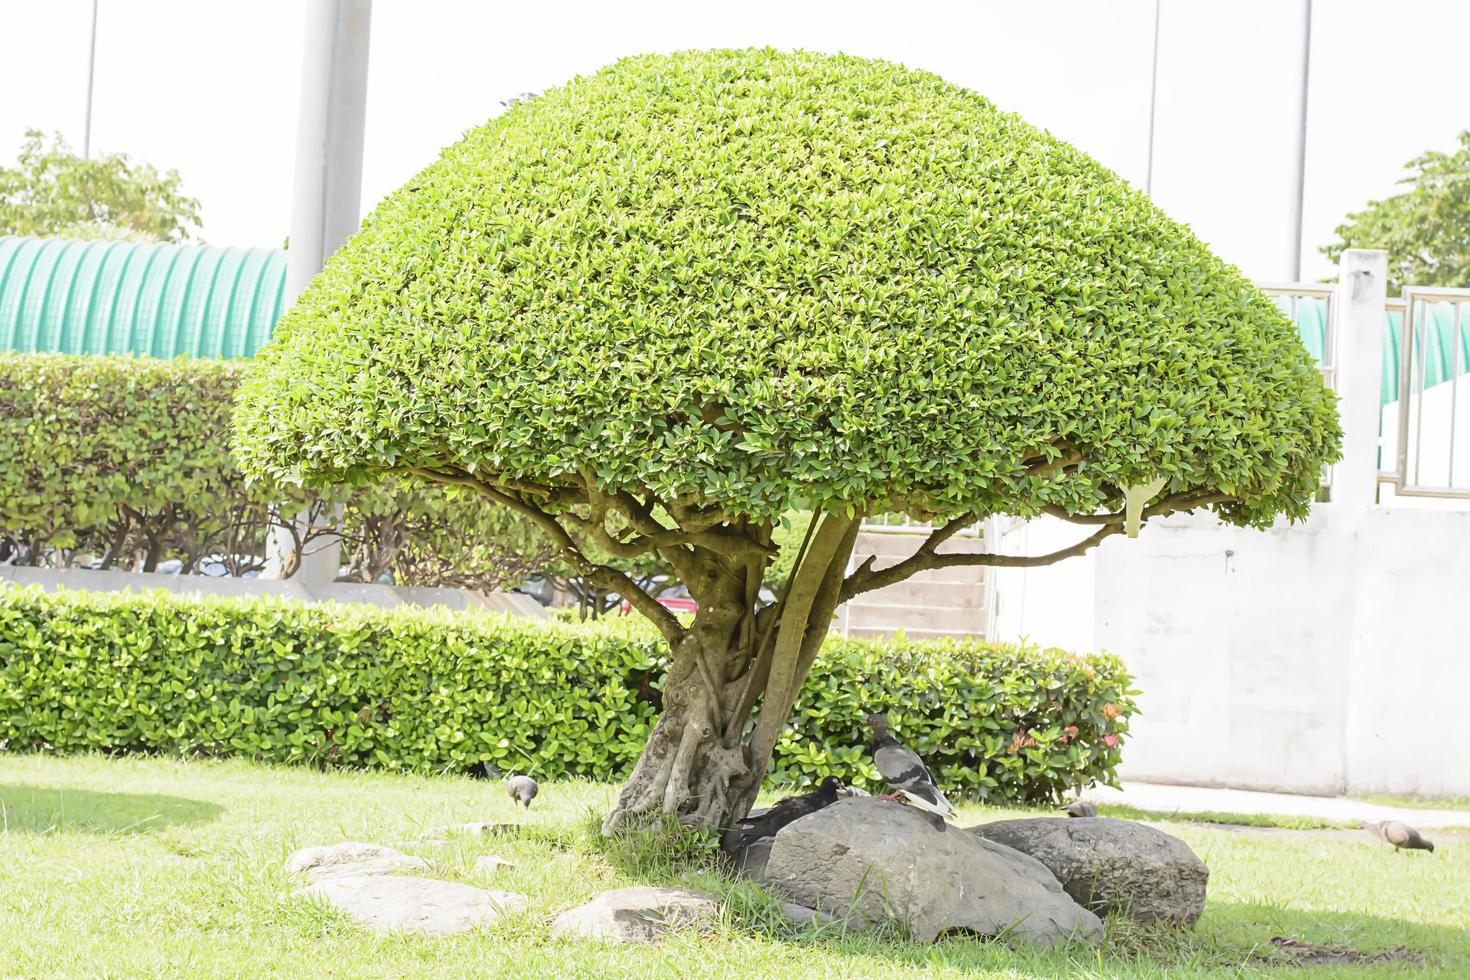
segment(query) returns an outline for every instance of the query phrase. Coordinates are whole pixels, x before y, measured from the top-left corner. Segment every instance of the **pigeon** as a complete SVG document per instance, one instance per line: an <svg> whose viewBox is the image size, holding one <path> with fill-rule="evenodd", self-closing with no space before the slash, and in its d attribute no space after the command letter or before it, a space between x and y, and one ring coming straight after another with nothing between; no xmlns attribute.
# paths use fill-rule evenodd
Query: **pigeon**
<svg viewBox="0 0 1470 980"><path fill-rule="evenodd" d="M829 775L822 780L817 789L805 794L785 798L753 821L749 818L740 821L744 824L736 847L745 847L764 837L774 836L778 831L799 818L816 812L836 802L842 783L835 777Z"/></svg>
<svg viewBox="0 0 1470 980"><path fill-rule="evenodd" d="M1097 809L1095 805L1089 802L1078 800L1067 806L1062 808L1069 818L1085 818L1097 816Z"/></svg>
<svg viewBox="0 0 1470 980"><path fill-rule="evenodd" d="M528 808L540 789L537 782L529 776L518 775L508 778L505 783L508 795Z"/></svg>
<svg viewBox="0 0 1470 980"><path fill-rule="evenodd" d="M1413 849L1426 850L1432 853L1435 848L1433 843L1427 840L1414 828L1400 821L1366 821L1364 826L1373 836L1394 846L1396 852L1402 849Z"/></svg>
<svg viewBox="0 0 1470 980"><path fill-rule="evenodd" d="M880 714L869 715L868 722L874 733L875 748L873 757L879 772L889 786L919 809L942 818L955 815L956 811L935 784L932 775L917 754L900 744L891 736L885 719Z"/></svg>

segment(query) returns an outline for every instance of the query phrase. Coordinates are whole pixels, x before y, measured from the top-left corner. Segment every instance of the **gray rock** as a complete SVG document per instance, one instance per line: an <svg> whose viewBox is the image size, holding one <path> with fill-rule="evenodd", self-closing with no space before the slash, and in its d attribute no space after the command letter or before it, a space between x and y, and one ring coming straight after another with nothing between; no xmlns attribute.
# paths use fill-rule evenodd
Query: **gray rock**
<svg viewBox="0 0 1470 980"><path fill-rule="evenodd" d="M1045 947L1075 939L1097 941L1103 932L1098 917L1077 905L1038 860L953 827L937 829L929 815L893 802L870 797L847 799L793 822L776 835L764 877L765 884L791 902L831 914L853 925L874 925L886 920L905 924L914 938L928 943L949 930L963 930L989 937L1005 933Z"/></svg>
<svg viewBox="0 0 1470 980"><path fill-rule="evenodd" d="M334 877L321 880L296 893L300 897L320 899L339 909L364 926L378 932L404 931L428 935L450 934L493 923L504 913L525 909L527 902L526 896L508 892L484 890L461 884L424 878L373 875L357 877Z"/></svg>
<svg viewBox="0 0 1470 980"><path fill-rule="evenodd" d="M719 900L702 892L681 889L635 886L605 892L586 904L563 913L553 923L552 934L559 937L582 937L622 943L655 942L667 931L692 926L702 926L712 923L719 912Z"/></svg>
<svg viewBox="0 0 1470 980"><path fill-rule="evenodd" d="M969 829L972 833L1030 855L1046 866L1075 900L1102 915L1125 915L1141 922L1168 922L1190 926L1200 917L1205 903L1208 869L1182 840L1145 825L1115 818L1085 817L1081 818L1041 818L998 821Z"/></svg>
<svg viewBox="0 0 1470 980"><path fill-rule="evenodd" d="M514 862L493 855L481 856L475 863L474 870L477 875L488 877L506 871L513 870L516 866Z"/></svg>
<svg viewBox="0 0 1470 980"><path fill-rule="evenodd" d="M286 868L289 872L303 874L313 882L329 877L383 875L404 871L421 871L430 869L428 863L421 858L411 856L393 848L372 844L350 842L338 844L308 847L296 851L287 857Z"/></svg>
<svg viewBox="0 0 1470 980"><path fill-rule="evenodd" d="M781 914L788 924L797 928L803 928L813 925L827 925L837 920L832 915L815 909L789 902L785 902L780 905Z"/></svg>

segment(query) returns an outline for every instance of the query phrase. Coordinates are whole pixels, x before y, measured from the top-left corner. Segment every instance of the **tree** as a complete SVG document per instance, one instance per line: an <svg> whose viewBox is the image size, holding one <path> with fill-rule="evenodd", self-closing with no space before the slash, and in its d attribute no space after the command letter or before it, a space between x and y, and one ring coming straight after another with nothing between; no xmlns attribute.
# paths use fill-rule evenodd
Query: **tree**
<svg viewBox="0 0 1470 980"><path fill-rule="evenodd" d="M160 172L150 164L133 162L124 154L111 154L93 159L78 157L58 134L47 144L41 131L31 130L26 133L15 169L0 167L0 234L130 239L172 242L184 241L199 223L199 201L182 193L182 180L177 171Z"/></svg>
<svg viewBox="0 0 1470 980"><path fill-rule="evenodd" d="M1410 173L1399 182L1409 189L1383 200L1370 202L1364 210L1352 214L1335 230L1340 240L1321 249L1336 264L1346 248L1380 248L1388 251L1390 286L1396 290L1408 284L1456 287L1470 284L1470 129L1459 134L1459 149L1452 153L1430 151L1412 160L1404 167Z"/></svg>
<svg viewBox="0 0 1470 980"><path fill-rule="evenodd" d="M656 552L627 557L620 557L598 549L594 546L583 545L582 556L595 564L607 566L621 573L633 587L656 599L679 583L671 566ZM595 619L620 607L624 599L621 593L583 576L578 567L563 559L547 563L540 571L560 590L576 598L580 620Z"/></svg>
<svg viewBox="0 0 1470 980"><path fill-rule="evenodd" d="M746 49L630 58L510 110L467 136L377 209L288 312L240 389L236 450L249 473L317 483L370 480L387 470L472 489L534 521L585 579L623 595L661 630L673 653L660 719L604 828L667 815L703 827L727 827L753 803L780 731L841 602L926 569L960 565L1039 565L1084 552L1139 518L1199 507L1248 527L1304 516L1340 438L1333 397L1276 305L1144 197L1084 154L931 74L852 57ZM1042 556L948 554L939 546L963 528L994 513L1059 516L1085 527L1077 544ZM864 514L906 513L937 528L911 559L846 570ZM700 606L687 626L594 552L626 558L655 553L673 566ZM781 517L797 507L813 512L776 603L759 603Z"/></svg>
<svg viewBox="0 0 1470 980"><path fill-rule="evenodd" d="M344 563L352 580L373 582L390 572L396 585L466 588L487 591L520 584L556 558L552 544L523 516L459 487L427 488L400 478L372 487L363 487L345 498L340 532Z"/></svg>

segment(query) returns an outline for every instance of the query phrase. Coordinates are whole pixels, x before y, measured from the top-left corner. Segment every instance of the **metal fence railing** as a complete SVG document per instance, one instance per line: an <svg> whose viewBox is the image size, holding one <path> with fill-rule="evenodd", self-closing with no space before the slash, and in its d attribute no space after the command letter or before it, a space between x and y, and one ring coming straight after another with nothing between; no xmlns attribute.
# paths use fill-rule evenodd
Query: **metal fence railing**
<svg viewBox="0 0 1470 980"><path fill-rule="evenodd" d="M913 533L933 531L934 526L931 522L917 520L906 514L898 513L884 513L865 517L861 524L861 530L866 531L901 533ZM957 536L972 537L981 534L981 527L978 523L960 531Z"/></svg>
<svg viewBox="0 0 1470 980"><path fill-rule="evenodd" d="M1299 337L1315 359L1325 382L1329 388L1336 390L1338 378L1338 358L1337 319L1334 315L1334 287L1330 285L1302 283L1265 283L1258 287L1274 300L1282 311L1295 326ZM1330 489L1332 481L1332 466L1324 466L1322 474L1322 488Z"/></svg>
<svg viewBox="0 0 1470 980"><path fill-rule="evenodd" d="M1398 321L1385 354L1393 359L1394 392L1385 392L1381 459L1392 463L1379 471L1380 482L1393 484L1395 495L1470 499L1470 390L1462 397L1459 392L1462 375L1470 368L1470 289L1407 286L1398 304L1398 317L1390 306L1390 318Z"/></svg>

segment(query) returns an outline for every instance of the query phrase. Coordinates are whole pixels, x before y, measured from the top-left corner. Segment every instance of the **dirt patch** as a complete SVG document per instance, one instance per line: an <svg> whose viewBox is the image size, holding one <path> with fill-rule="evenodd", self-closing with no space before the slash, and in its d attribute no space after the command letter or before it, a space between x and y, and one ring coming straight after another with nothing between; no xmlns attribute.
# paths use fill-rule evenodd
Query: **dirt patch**
<svg viewBox="0 0 1470 980"><path fill-rule="evenodd" d="M1366 953L1340 946L1318 946L1291 937L1275 936L1269 943L1294 965L1309 966L1352 964L1368 964L1405 961L1410 962L1422 961L1421 955L1402 947L1375 953Z"/></svg>

